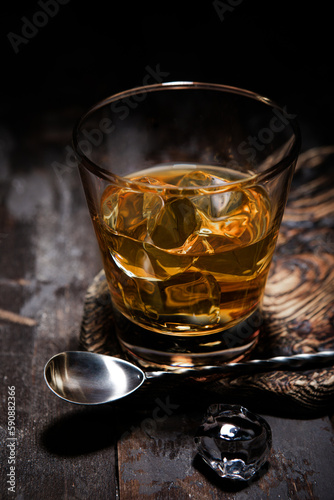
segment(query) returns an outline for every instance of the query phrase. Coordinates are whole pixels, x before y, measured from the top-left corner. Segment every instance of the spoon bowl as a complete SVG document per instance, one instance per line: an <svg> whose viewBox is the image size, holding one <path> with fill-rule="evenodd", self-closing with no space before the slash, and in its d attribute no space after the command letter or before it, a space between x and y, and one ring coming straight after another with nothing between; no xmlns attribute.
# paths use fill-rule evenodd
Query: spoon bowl
<svg viewBox="0 0 334 500"><path fill-rule="evenodd" d="M130 394L141 386L146 377L143 371L138 367L124 360L104 355L88 352L69 351L60 353L52 357L45 366L44 373L45 380L49 388L58 396L66 401L79 404L88 405L96 405L117 400Z"/></svg>

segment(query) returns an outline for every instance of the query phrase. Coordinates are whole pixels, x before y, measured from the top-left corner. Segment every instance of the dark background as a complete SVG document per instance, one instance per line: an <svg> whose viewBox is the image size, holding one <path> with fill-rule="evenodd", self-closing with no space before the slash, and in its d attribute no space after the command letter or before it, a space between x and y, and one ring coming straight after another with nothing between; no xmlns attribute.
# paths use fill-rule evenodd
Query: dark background
<svg viewBox="0 0 334 500"><path fill-rule="evenodd" d="M15 134L23 134L28 130L37 135L52 123L52 116L66 116L67 123L73 121L89 106L108 95L142 84L149 65L153 70L158 66L162 72L169 74L163 80L193 80L219 83L247 88L272 98L298 115L303 135L303 148L333 143L333 132L332 19L331 4L281 0L264 1L252 0L230 0L230 11L224 11L223 2L209 0L156 2L114 2L70 0L59 8L58 12L25 43L18 43L16 54L7 33L22 36L23 16L31 21L42 8L38 1L30 1L2 5L2 81L0 125ZM63 122L58 118L57 127Z"/></svg>

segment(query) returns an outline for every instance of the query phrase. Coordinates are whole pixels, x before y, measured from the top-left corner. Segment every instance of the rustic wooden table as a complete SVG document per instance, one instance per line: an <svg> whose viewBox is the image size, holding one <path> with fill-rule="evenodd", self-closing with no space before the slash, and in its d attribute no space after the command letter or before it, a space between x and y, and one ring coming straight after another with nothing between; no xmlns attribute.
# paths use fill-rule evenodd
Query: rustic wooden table
<svg viewBox="0 0 334 500"><path fill-rule="evenodd" d="M58 121L44 122L40 120L30 135L11 137L4 129L0 138L0 179L1 183L0 250L1 275L0 280L1 464L1 497L29 500L48 499L179 499L314 499L329 500L334 498L334 440L330 406L309 412L274 404L264 396L255 399L235 394L233 400L265 416L272 428L273 444L268 464L255 480L245 483L233 483L216 477L197 457L193 438L208 405L213 402L226 402L224 396L212 394L206 387L184 391L157 387L145 394L145 398L131 397L117 404L93 408L80 407L63 402L50 392L43 379L43 366L54 353L78 347L84 300L87 288L102 266L77 171L71 164L70 155L64 168L70 137L68 117L58 117Z"/></svg>

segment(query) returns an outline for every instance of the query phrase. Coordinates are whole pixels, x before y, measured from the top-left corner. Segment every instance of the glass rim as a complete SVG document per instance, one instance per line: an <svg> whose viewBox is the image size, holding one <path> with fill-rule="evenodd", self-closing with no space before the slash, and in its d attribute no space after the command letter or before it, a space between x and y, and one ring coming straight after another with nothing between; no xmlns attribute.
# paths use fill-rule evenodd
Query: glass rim
<svg viewBox="0 0 334 500"><path fill-rule="evenodd" d="M222 84L197 82L193 81L172 81L136 87L123 91L119 92L99 101L88 109L77 121L73 128L72 141L74 151L81 164L92 173L100 178L111 182L120 183L128 187L132 187L136 188L145 187L145 189L153 191L164 188L171 189L171 185L163 184L158 186L136 181L124 176L118 175L102 167L88 158L88 157L80 147L80 142L79 138L80 128L88 117L101 108L108 105L113 102L138 94L157 91L170 90L183 90L190 89L219 91L238 95L249 98L275 109L284 113L284 109L273 100L255 92L241 88ZM223 190L230 187L258 183L271 179L289 167L293 162L297 160L301 147L301 136L299 126L295 116L288 119L294 135L294 140L287 154L281 160L262 172L250 174L240 179L234 181L230 181L224 185L218 187L213 185L201 186L201 189L205 189L217 191L217 187ZM173 190L185 192L193 190L193 187L189 187L173 186ZM179 162L187 166L188 162ZM219 167L223 165L218 164L213 166Z"/></svg>

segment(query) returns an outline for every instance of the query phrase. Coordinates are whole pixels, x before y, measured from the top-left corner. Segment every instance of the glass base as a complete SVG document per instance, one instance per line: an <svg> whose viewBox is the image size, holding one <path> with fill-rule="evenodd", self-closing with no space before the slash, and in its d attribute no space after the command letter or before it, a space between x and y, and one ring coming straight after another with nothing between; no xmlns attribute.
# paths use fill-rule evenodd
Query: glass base
<svg viewBox="0 0 334 500"><path fill-rule="evenodd" d="M119 312L115 311L116 331L119 342L126 354L142 367L147 368L176 369L182 367L192 367L217 365L233 361L240 361L256 346L260 333L260 328L263 323L263 319L260 310L255 310L251 315L233 327L213 333L207 333L192 335L162 334L140 327L126 318Z"/></svg>

